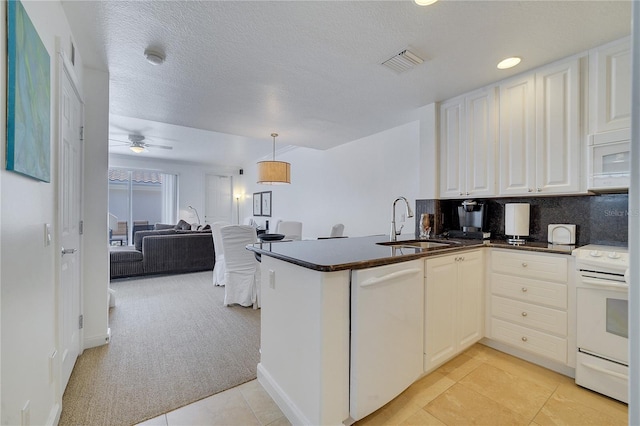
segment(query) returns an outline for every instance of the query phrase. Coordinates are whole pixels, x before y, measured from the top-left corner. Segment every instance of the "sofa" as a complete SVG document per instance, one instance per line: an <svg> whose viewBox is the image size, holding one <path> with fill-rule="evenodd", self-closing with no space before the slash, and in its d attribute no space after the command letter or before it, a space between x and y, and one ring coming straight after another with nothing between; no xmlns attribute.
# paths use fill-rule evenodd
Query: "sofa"
<svg viewBox="0 0 640 426"><path fill-rule="evenodd" d="M212 270L215 263L215 255L212 235L210 229L186 229L177 225L170 227L158 224L154 230L139 231L135 233L133 246L110 246L110 278L112 279L157 274L170 274Z"/></svg>

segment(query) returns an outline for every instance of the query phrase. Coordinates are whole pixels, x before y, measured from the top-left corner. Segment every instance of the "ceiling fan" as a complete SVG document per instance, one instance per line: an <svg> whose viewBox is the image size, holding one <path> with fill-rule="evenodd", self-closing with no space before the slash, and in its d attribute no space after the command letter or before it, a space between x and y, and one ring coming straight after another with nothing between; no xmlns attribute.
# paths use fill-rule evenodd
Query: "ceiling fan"
<svg viewBox="0 0 640 426"><path fill-rule="evenodd" d="M114 139L108 139L114 142L118 142L122 145L129 145L129 149L136 153L140 153L146 151L146 148L157 148L166 149L170 150L173 149L171 146L155 144L150 144L145 142L146 139L145 136L137 134L128 134L128 142L118 140Z"/></svg>

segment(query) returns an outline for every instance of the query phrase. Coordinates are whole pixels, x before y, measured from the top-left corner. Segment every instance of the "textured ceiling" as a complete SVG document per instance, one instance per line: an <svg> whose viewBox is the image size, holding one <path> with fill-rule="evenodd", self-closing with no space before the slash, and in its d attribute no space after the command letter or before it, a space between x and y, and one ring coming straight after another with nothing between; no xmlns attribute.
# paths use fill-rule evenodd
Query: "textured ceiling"
<svg viewBox="0 0 640 426"><path fill-rule="evenodd" d="M430 7L419 7L410 0L391 1L62 1L84 64L110 73L110 111L113 116L112 137L120 138L128 132L145 129L148 137L173 139L174 151L157 150L156 156L173 157L191 142L188 154L201 158L204 151L230 144L246 144L254 159L271 152L271 132L279 132L278 145L296 145L324 149L364 137L409 121L418 107L438 101L630 34L631 1L462 1L442 0ZM427 60L422 64L400 75L379 64L407 47ZM160 66L147 64L142 53L148 46L166 53L166 62ZM522 64L509 72L495 69L497 61L511 55L523 56ZM182 137L177 127L169 138L158 122L190 128ZM193 128L213 132L194 132Z"/></svg>

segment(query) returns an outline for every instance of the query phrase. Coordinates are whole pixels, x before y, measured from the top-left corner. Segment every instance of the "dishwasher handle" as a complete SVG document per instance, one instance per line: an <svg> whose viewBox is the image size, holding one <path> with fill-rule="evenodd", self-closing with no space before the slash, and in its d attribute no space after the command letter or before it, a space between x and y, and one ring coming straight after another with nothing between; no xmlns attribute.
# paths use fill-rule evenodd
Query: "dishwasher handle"
<svg viewBox="0 0 640 426"><path fill-rule="evenodd" d="M385 275L377 277L373 277L365 280L361 283L360 282L360 287L367 287L385 283L385 282L393 280L415 274L422 273L422 269L418 268L411 268L404 270L395 272Z"/></svg>

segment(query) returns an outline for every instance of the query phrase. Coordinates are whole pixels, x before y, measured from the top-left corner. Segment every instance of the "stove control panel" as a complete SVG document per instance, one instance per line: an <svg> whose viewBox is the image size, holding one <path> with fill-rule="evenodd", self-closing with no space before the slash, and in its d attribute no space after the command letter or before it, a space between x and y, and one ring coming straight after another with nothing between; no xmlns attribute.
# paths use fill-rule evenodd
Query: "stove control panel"
<svg viewBox="0 0 640 426"><path fill-rule="evenodd" d="M579 265L589 265L603 267L609 269L620 270L622 274L628 267L629 258L627 247L592 245L588 245L573 250L572 254L576 257L577 267L582 267Z"/></svg>

